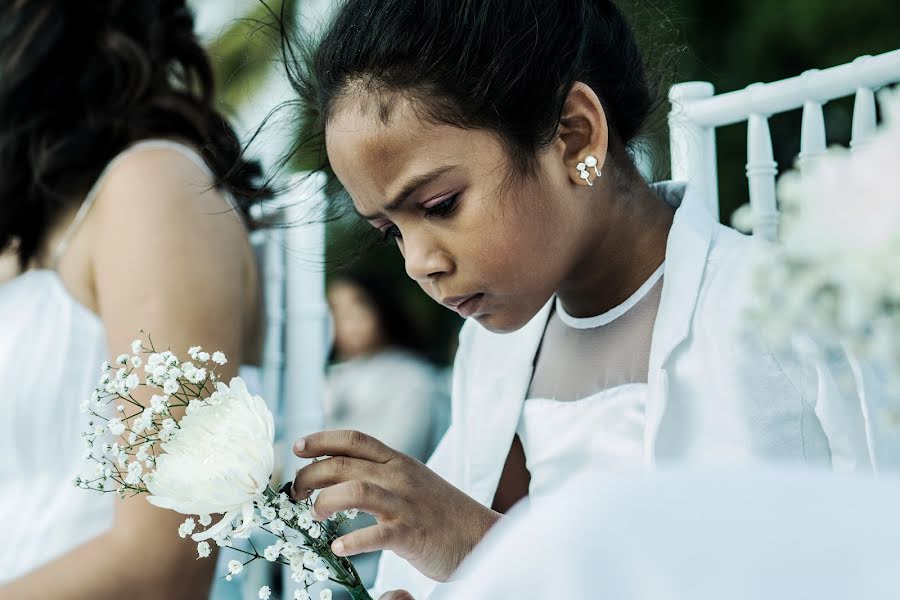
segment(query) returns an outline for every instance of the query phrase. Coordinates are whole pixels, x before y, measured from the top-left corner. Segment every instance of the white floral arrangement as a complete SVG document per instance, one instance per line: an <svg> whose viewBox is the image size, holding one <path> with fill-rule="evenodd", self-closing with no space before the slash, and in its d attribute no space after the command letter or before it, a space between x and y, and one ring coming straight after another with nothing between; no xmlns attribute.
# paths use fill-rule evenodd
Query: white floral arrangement
<svg viewBox="0 0 900 600"><path fill-rule="evenodd" d="M884 122L867 144L852 153L843 148L833 148L812 163L807 171L786 173L779 181L778 193L782 218L778 245L773 252L765 252L756 274L755 290L759 297L753 319L774 342L783 341L798 333L821 342L842 344L856 356L880 366L886 375L900 374L900 88L882 91L879 97ZM734 224L741 229L752 228L752 214L747 205L735 213Z"/></svg>
<svg viewBox="0 0 900 600"><path fill-rule="evenodd" d="M275 461L273 417L262 398L251 394L241 378L235 377L227 384L219 380L215 370L228 361L222 352L207 353L199 346L188 349L189 361L183 361L170 351L156 352L148 335L146 347L140 338L132 343L132 354L120 354L114 366L104 362L99 384L89 400L82 403L82 411L90 416L90 430L84 433L86 459L97 463L93 477L77 477L75 485L84 489L116 494L123 498L144 494L150 503L188 516L178 529L178 536L196 541L198 558L211 556L210 541L221 547L230 547L247 555L247 561L230 560L225 580L237 577L248 563L260 559L288 565L295 583L294 600L310 600L309 586L326 580L346 588L353 599L371 600L350 560L334 555L330 547L339 526L356 517L356 509L342 513L320 523L311 517L312 499L296 502L287 494L290 482L277 491L270 486ZM277 541L259 553L254 546L248 551L233 544L236 539L248 539L256 529L271 533ZM135 400L133 392L145 386L154 392L148 407ZM261 600L271 597L268 585L258 590ZM331 600L332 590L322 589L319 600ZM213 525L213 514L223 516Z"/></svg>

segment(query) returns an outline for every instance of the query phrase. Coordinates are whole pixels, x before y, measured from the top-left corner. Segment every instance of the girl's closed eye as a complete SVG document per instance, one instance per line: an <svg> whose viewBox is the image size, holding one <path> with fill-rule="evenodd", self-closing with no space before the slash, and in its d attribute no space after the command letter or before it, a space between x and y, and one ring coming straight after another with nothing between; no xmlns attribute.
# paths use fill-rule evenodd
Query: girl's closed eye
<svg viewBox="0 0 900 600"><path fill-rule="evenodd" d="M422 205L425 210L426 218L438 217L436 218L446 217L453 213L459 203L459 198L460 194L456 193L451 195L438 197Z"/></svg>

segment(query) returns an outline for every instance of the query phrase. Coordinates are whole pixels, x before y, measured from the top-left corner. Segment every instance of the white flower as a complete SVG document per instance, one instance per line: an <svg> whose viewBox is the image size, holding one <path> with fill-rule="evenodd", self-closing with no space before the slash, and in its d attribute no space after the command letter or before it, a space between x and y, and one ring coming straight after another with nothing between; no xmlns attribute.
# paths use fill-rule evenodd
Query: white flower
<svg viewBox="0 0 900 600"><path fill-rule="evenodd" d="M205 368L196 368L185 374L185 375L190 382L196 384L203 382L206 378L207 373Z"/></svg>
<svg viewBox="0 0 900 600"><path fill-rule="evenodd" d="M160 413L167 412L168 406L169 396L161 396L155 395L151 397L151 407L154 413Z"/></svg>
<svg viewBox="0 0 900 600"><path fill-rule="evenodd" d="M308 591L304 589L297 589L294 593L293 600L310 600L310 597Z"/></svg>
<svg viewBox="0 0 900 600"><path fill-rule="evenodd" d="M299 553L299 547L295 544L287 542L283 546L281 552L282 556L288 559L291 559Z"/></svg>
<svg viewBox="0 0 900 600"><path fill-rule="evenodd" d="M123 434L125 430L125 425L120 418L116 417L109 420L107 426L110 432L114 435L118 436Z"/></svg>
<svg viewBox="0 0 900 600"><path fill-rule="evenodd" d="M193 346L188 349L188 355L192 357L193 358L195 354L199 353L202 349L200 346Z"/></svg>
<svg viewBox="0 0 900 600"><path fill-rule="evenodd" d="M101 366L101 371L105 372L110 370L111 366L109 362L104 360Z"/></svg>
<svg viewBox="0 0 900 600"><path fill-rule="evenodd" d="M274 534L279 535L283 533L285 529L285 523L280 519L275 519L270 522L269 526Z"/></svg>
<svg viewBox="0 0 900 600"><path fill-rule="evenodd" d="M131 363L134 368L138 368L142 366L142 360L140 356L133 356L131 359Z"/></svg>
<svg viewBox="0 0 900 600"><path fill-rule="evenodd" d="M205 558L209 556L211 552L211 549L209 543L205 541L202 541L197 544L197 550L199 558Z"/></svg>
<svg viewBox="0 0 900 600"><path fill-rule="evenodd" d="M309 536L313 539L317 539L321 536L322 530L320 524L314 522L310 527L307 532Z"/></svg>
<svg viewBox="0 0 900 600"><path fill-rule="evenodd" d="M353 508L345 512L345 516L350 520L354 520L358 515L358 509Z"/></svg>
<svg viewBox="0 0 900 600"><path fill-rule="evenodd" d="M128 374L127 369L123 368L119 368L116 373L116 381L124 381ZM128 356L126 355L121 355L124 356Z"/></svg>
<svg viewBox="0 0 900 600"><path fill-rule="evenodd" d="M321 562L321 558L317 554L311 550L306 550L303 554L302 559L302 563L308 568L315 568L319 566Z"/></svg>
<svg viewBox="0 0 900 600"><path fill-rule="evenodd" d="M210 357L209 353L203 352L202 351L197 353L195 360L197 360L200 362L205 363L209 361Z"/></svg>
<svg viewBox="0 0 900 600"><path fill-rule="evenodd" d="M147 453L152 445L152 442L148 442L141 445L135 455L135 457L137 460L142 462L148 459L149 454Z"/></svg>
<svg viewBox="0 0 900 600"><path fill-rule="evenodd" d="M332 600L332 591L327 588L320 591L320 600Z"/></svg>
<svg viewBox="0 0 900 600"><path fill-rule="evenodd" d="M133 354L139 354L142 350L142 340L138 339L135 339L131 344L131 350Z"/></svg>
<svg viewBox="0 0 900 600"><path fill-rule="evenodd" d="M240 561L236 560L230 560L227 565L228 570L230 575L236 575L240 574L243 570L243 565Z"/></svg>
<svg viewBox="0 0 900 600"><path fill-rule="evenodd" d="M297 515L297 522L299 527L304 530L308 530L313 524L313 520L308 510L304 510ZM288 519L291 517L287 517Z"/></svg>
<svg viewBox="0 0 900 600"><path fill-rule="evenodd" d="M137 388L140 384L140 380L137 374L133 373L125 379L125 384L129 392Z"/></svg>
<svg viewBox="0 0 900 600"><path fill-rule="evenodd" d="M123 365L127 364L129 357L127 354L121 354L116 358L115 362L118 364Z"/></svg>
<svg viewBox="0 0 900 600"><path fill-rule="evenodd" d="M179 389L179 385L176 379L169 379L164 382L163 389L164 393L170 395L177 393Z"/></svg>
<svg viewBox="0 0 900 600"><path fill-rule="evenodd" d="M236 517L241 513L243 526L232 533L236 536L249 535L249 527L253 525L254 499L265 490L274 467L274 425L272 416L261 397L251 395L240 378L233 378L228 386L219 382L213 395L217 403L203 406L193 413L182 418L178 435L161 445L163 452L157 459L156 475L148 488L151 494L148 499L152 504L186 514L203 514L224 513L222 520L211 528L193 536L195 541L211 538L230 526Z"/></svg>
<svg viewBox="0 0 900 600"><path fill-rule="evenodd" d="M280 556L283 545L283 541L280 540L264 549L264 558L270 562L274 562Z"/></svg>
<svg viewBox="0 0 900 600"><path fill-rule="evenodd" d="M199 521L198 521L201 526L206 527L210 525L212 521L211 516L208 514L201 514L203 515L199 515Z"/></svg>
<svg viewBox="0 0 900 600"><path fill-rule="evenodd" d="M270 506L266 506L260 510L260 515L266 520L270 521L276 518L277 513L274 507Z"/></svg>
<svg viewBox="0 0 900 600"><path fill-rule="evenodd" d="M167 367L163 364L159 363L160 364L154 365L150 374L155 378L164 378L168 371Z"/></svg>
<svg viewBox="0 0 900 600"><path fill-rule="evenodd" d="M220 365L223 365L227 363L226 355L220 351L218 351L213 353L212 357L212 361Z"/></svg>
<svg viewBox="0 0 900 600"><path fill-rule="evenodd" d="M327 580L330 576L330 570L326 567L319 567L314 570L313 574L314 578L318 581L322 581Z"/></svg>
<svg viewBox="0 0 900 600"><path fill-rule="evenodd" d="M195 527L195 523L194 519L189 517L181 524L178 530L178 533L181 538L185 538L188 534L189 535L193 532Z"/></svg>
<svg viewBox="0 0 900 600"><path fill-rule="evenodd" d="M258 596L260 600L269 600L271 595L271 591L269 586L262 586L259 591Z"/></svg>
<svg viewBox="0 0 900 600"><path fill-rule="evenodd" d="M147 364L145 369L152 369L162 364L164 361L163 357L157 353L152 353L147 360Z"/></svg>
<svg viewBox="0 0 900 600"><path fill-rule="evenodd" d="M138 486L141 482L142 470L141 461L134 461L128 464L128 468L127 475L125 479L125 483L132 486Z"/></svg>

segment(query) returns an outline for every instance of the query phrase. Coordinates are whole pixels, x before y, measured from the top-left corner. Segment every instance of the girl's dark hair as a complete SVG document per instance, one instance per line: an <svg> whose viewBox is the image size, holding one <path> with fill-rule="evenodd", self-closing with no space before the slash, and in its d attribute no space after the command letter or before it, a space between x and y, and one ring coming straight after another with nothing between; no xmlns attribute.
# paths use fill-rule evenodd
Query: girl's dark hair
<svg viewBox="0 0 900 600"><path fill-rule="evenodd" d="M373 101L383 120L390 119L391 103L398 98L414 98L421 116L435 122L495 132L504 143L514 164L531 172L538 152L554 141L566 97L575 82L587 83L601 99L614 137L625 147L636 139L658 100L646 75L641 53L632 30L619 9L608 0L346 0L340 5L323 35L301 59L289 56L289 64L299 67L288 73L308 113L306 127L323 167L327 167L322 141L325 125L340 100L358 91L375 92Z"/></svg>
<svg viewBox="0 0 900 600"><path fill-rule="evenodd" d="M183 0L6 0L0 9L0 231L0 251L15 243L22 268L37 254L49 228L66 208L81 201L108 162L133 142L152 137L178 138L196 146L224 189L232 194L244 214L255 201L269 197L270 191L262 182L259 164L244 159L240 143L225 119L214 109L213 76L210 63L193 32L193 17Z"/></svg>
<svg viewBox="0 0 900 600"><path fill-rule="evenodd" d="M419 325L411 316L403 301L401 293L397 286L386 280L384 276L378 276L358 270L344 271L333 280L332 284L346 283L360 290L369 302L377 316L379 326L387 344L392 347L411 351L424 358L427 352L427 344ZM336 349L332 349L331 360L336 358Z"/></svg>

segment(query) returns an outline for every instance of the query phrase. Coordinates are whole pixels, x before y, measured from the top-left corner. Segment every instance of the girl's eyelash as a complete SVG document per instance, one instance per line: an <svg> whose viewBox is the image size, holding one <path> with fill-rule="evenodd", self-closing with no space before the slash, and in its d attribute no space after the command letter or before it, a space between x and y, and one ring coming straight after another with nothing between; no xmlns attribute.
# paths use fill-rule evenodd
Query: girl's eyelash
<svg viewBox="0 0 900 600"><path fill-rule="evenodd" d="M455 194L435 205L425 209L425 214L427 218L441 218L449 216L457 207L459 198L459 194ZM381 228L382 240L387 241L394 239L402 238L399 228L393 224Z"/></svg>
<svg viewBox="0 0 900 600"><path fill-rule="evenodd" d="M454 194L441 202L425 210L426 217L445 217L449 215L454 211L458 204L459 194Z"/></svg>

